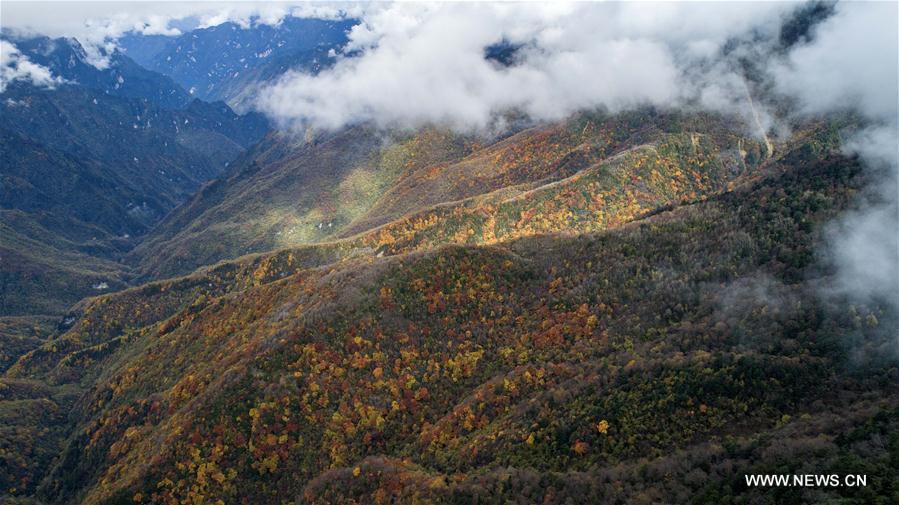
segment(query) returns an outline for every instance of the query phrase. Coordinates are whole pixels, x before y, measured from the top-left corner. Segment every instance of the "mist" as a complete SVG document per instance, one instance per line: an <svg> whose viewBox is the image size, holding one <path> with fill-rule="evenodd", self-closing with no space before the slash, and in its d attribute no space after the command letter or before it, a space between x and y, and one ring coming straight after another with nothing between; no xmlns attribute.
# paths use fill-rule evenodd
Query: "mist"
<svg viewBox="0 0 899 505"><path fill-rule="evenodd" d="M61 78L52 75L49 69L31 61L17 49L15 45L5 40L0 40L0 93L4 92L8 85L15 81L25 81L37 87L46 87L51 88L64 82Z"/></svg>
<svg viewBox="0 0 899 505"><path fill-rule="evenodd" d="M897 21L899 15L896 3L837 4L835 14L817 27L812 41L793 50L775 70L779 89L798 98L802 115L815 115L851 110L862 114L867 122L861 130L845 134L843 150L846 155L858 157L876 183L865 189L852 209L831 225L825 234L827 242L824 254L834 265L837 273L832 291L865 302L883 300L899 311L899 181L899 83L897 79L899 60Z"/></svg>
<svg viewBox="0 0 899 505"><path fill-rule="evenodd" d="M368 121L389 127L413 127L436 124L469 131L486 127L496 115L509 110L522 111L535 120L558 120L578 110L600 107L617 110L644 105L671 107L692 102L711 89L716 97L708 103L742 104L747 100L741 77L729 66L708 64L734 36L761 29L774 36L780 21L795 5L764 3L728 5L704 3L638 4L621 3L535 4L395 4L367 15L350 33L350 43L333 68L317 75L290 73L260 91L257 107L287 127L338 128L345 124ZM512 64L502 65L485 57L485 49L500 42L517 47ZM706 68L698 77L694 68Z"/></svg>

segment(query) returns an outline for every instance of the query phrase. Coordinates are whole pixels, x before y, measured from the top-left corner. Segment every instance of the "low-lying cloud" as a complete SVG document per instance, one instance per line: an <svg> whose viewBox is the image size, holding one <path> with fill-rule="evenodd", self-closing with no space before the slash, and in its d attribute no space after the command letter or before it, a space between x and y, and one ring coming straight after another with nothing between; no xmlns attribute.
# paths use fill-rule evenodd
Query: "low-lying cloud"
<svg viewBox="0 0 899 505"><path fill-rule="evenodd" d="M846 151L859 156L868 169L876 174L877 183L865 189L856 202L854 208L832 223L828 230L829 258L838 269L834 289L836 293L865 301L885 300L899 311L899 163L897 159L897 145L899 132L895 124L872 126L852 136L846 144Z"/></svg>
<svg viewBox="0 0 899 505"><path fill-rule="evenodd" d="M393 4L363 17L363 22L352 30L346 52L332 69L316 75L290 73L259 93L258 107L284 124L307 124L330 129L356 121L372 121L386 126L437 123L464 128L483 128L499 113L512 109L522 111L536 119L559 119L576 110L601 106L618 109L644 104L670 106L688 102L715 83L719 92L735 88L727 83L741 80L731 68L707 64L732 37L754 30L776 30L779 21L794 5L779 3L726 4L685 2L658 4L621 3L533 4ZM485 48L501 42L520 46L513 65L503 66L484 58ZM737 86L738 97L717 98L721 101L746 100L745 89ZM688 68L705 64L708 68L702 76L691 75Z"/></svg>
<svg viewBox="0 0 899 505"><path fill-rule="evenodd" d="M52 75L49 69L31 61L17 49L15 45L5 40L0 40L0 93L4 92L9 84L15 81L25 81L40 87L53 87L64 82L61 78Z"/></svg>
<svg viewBox="0 0 899 505"><path fill-rule="evenodd" d="M805 112L813 114L837 110L856 109L869 117L882 121L895 122L897 114L897 66L899 62L899 7L893 2L837 3L835 14L815 28L813 42L795 48L775 68L776 83L780 91L800 99Z"/></svg>
<svg viewBox="0 0 899 505"><path fill-rule="evenodd" d="M837 4L835 14L816 28L813 42L795 49L775 71L778 89L798 98L803 113L815 115L852 109L863 114L868 122L865 128L848 136L843 144L846 154L858 156L869 172L876 175L877 184L865 189L853 209L832 224L827 234L829 255L837 269L835 292L866 301L876 299L885 300L899 310L899 76L897 70L899 63L899 8L896 3Z"/></svg>

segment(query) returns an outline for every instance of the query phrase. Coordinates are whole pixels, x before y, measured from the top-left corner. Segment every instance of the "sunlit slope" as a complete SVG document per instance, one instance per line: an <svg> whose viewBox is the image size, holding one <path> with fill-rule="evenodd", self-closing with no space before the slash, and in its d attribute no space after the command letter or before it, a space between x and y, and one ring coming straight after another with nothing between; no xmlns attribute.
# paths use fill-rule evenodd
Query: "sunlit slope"
<svg viewBox="0 0 899 505"><path fill-rule="evenodd" d="M397 137L366 127L356 127L315 139L272 134L236 164L230 176L205 186L193 199L174 211L132 255L135 262L140 262L147 276L162 277L190 272L198 267L252 252L266 251L281 247L325 240L369 209L382 193L393 184L403 171L459 158L469 150L468 143L464 138L431 131Z"/></svg>
<svg viewBox="0 0 899 505"><path fill-rule="evenodd" d="M347 237L427 211L432 207L503 190L512 195L570 177L627 150L643 145L667 147L688 142L692 147L678 146L683 152L659 152L659 163L680 163L680 174L669 166L646 172L648 185L672 184L666 193L678 193L681 182L703 177L700 162L727 164L730 178L761 162L768 154L764 145L739 133L744 126L736 119L704 114L668 113L645 110L611 115L602 113L580 114L560 123L530 128L498 141L428 129L407 133L386 133L360 126L321 136L272 135L235 164L231 175L202 189L191 201L175 210L131 256L132 263L139 266L147 279L186 273L201 266L251 253ZM697 185L681 196L721 188L717 179L706 188ZM554 220L553 209L537 208L534 212ZM664 198L653 197L638 203L651 208ZM605 182L627 185L615 175ZM435 242L459 242L448 236ZM711 178L722 179L724 174L714 172ZM698 156L692 161L687 150ZM483 215L494 211L479 209Z"/></svg>
<svg viewBox="0 0 899 505"><path fill-rule="evenodd" d="M71 331L11 368L10 378L46 375L57 384L80 383L88 393L72 413L76 423L68 445L38 494L44 501L90 503L204 501L279 503L286 498L316 503L455 501L582 501L583 493L631 502L641 496L728 496L747 492L732 484L745 471L801 470L810 465L828 472L897 425L895 373L870 351L883 343L892 317L884 303L854 304L818 297L811 287L830 274L816 265L813 252L825 224L847 206L863 181L855 162L806 147L787 152L768 173L729 191L608 232L528 237L492 246L454 246L381 258L365 253L326 265L338 255L338 244L281 251L85 302ZM871 496L882 493L895 471L887 449L877 444L867 454ZM835 441L821 450L772 456L773 447L788 432ZM846 369L864 355L867 367ZM701 470L705 479L687 478ZM619 486L600 486L612 478Z"/></svg>
<svg viewBox="0 0 899 505"><path fill-rule="evenodd" d="M692 114L673 111L662 113L651 108L614 114L598 112L577 114L565 121L527 129L507 138L485 146L458 162L407 171L365 216L352 223L342 235L351 235L440 203L456 201L508 187L537 182L544 183L565 178L623 151L640 145L654 143L667 135L696 132L720 138L741 136L743 127L739 120L708 114ZM767 154L762 146L749 142L742 154L751 166L756 164Z"/></svg>
<svg viewBox="0 0 899 505"><path fill-rule="evenodd" d="M725 189L739 176L750 172L759 165L747 160L743 147L759 148L754 141L736 136L715 139L705 135L693 134L662 135L657 142L632 148L586 168L565 179L512 186L480 196L436 206L387 224L358 238L366 246L377 249L378 253L392 253L432 247L446 243L481 244L544 233L582 233L614 228L663 207L703 198Z"/></svg>

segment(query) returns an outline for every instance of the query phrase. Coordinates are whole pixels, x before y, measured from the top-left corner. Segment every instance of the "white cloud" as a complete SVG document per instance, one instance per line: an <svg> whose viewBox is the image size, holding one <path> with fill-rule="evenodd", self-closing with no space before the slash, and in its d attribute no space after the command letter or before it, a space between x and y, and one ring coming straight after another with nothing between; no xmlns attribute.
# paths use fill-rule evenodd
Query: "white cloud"
<svg viewBox="0 0 899 505"><path fill-rule="evenodd" d="M894 307L899 307L899 231L897 227L899 216L895 202L888 204L881 204L866 206L859 210L849 212L833 224L830 230L832 239L831 249L837 269L836 292L867 301L875 297L880 297L891 302Z"/></svg>
<svg viewBox="0 0 899 505"><path fill-rule="evenodd" d="M856 110L866 117L869 125L847 138L844 147L845 153L858 155L869 171L876 176L877 183L865 189L854 209L832 223L828 233L829 253L838 270L834 290L861 300L886 299L899 309L899 81L899 24L899 3L858 3L838 4L836 14L818 26L813 42L793 50L784 63L775 69L778 90L798 98L804 114L819 114L850 109Z"/></svg>
<svg viewBox="0 0 899 505"><path fill-rule="evenodd" d="M0 40L0 93L4 93L8 85L14 81L27 81L36 86L52 87L63 82L61 78L53 76L48 68L32 62L17 49L15 45L5 40Z"/></svg>
<svg viewBox="0 0 899 505"><path fill-rule="evenodd" d="M712 109L747 111L746 88L738 72L716 60L723 45L736 35L776 32L781 17L801 4L788 2L757 2L465 3L225 2L210 1L74 2L11 2L4 5L4 26L79 38L93 63L101 67L116 38L130 31L152 34L178 35L178 23L191 18L193 26L212 26L229 20L245 26L255 23L278 24L286 16L334 18L352 16L365 21L351 31L349 49L362 51L363 57L342 59L335 68L316 77L293 73L265 91L258 103L263 110L286 122L305 121L331 127L350 121L372 119L385 123L441 121L453 124L483 125L495 111L511 107L523 109L539 118L556 118L578 108L606 105L613 108L642 103L674 105L691 98ZM791 51L780 63L771 66L777 90L800 99L807 112L815 112L852 101L870 115L882 114L896 99L896 66L880 62L896 61L896 3L839 3L836 16L819 26L814 43ZM484 47L502 39L527 44L521 66L500 69L482 59ZM763 109L748 112L768 129L772 122Z"/></svg>
<svg viewBox="0 0 899 505"><path fill-rule="evenodd" d="M832 223L828 231L829 253L837 269L835 292L865 301L877 298L889 301L895 308L899 309L899 128L893 123L867 127L849 138L845 146L846 152L858 155L869 171L876 175L876 183L865 189L856 203L856 207Z"/></svg>
<svg viewBox="0 0 899 505"><path fill-rule="evenodd" d="M856 107L870 118L895 122L897 111L899 47L899 4L892 2L855 2L836 5L836 14L822 23L817 29L812 43L793 50L785 62L774 70L779 90L793 96L799 97L806 112L813 113Z"/></svg>
<svg viewBox="0 0 899 505"><path fill-rule="evenodd" d="M327 19L337 19L362 13L364 9L361 5L350 3L316 2L306 2L298 4L262 2L258 3L248 2L237 2L233 3L217 4L210 10L208 4L202 9L193 9L191 15L199 19L198 27L204 28L219 25L226 22L233 22L245 28L255 25L278 25L287 17Z"/></svg>
<svg viewBox="0 0 899 505"><path fill-rule="evenodd" d="M258 107L285 123L308 123L332 129L348 122L372 120L382 124L414 125L431 122L477 128L486 125L495 113L512 108L523 110L538 119L557 119L579 109L604 105L614 109L642 104L675 105L696 89L684 77L684 66L713 52L734 35L756 26L772 26L792 6L780 3L729 4L684 2L655 4L628 3L450 4L392 4L364 16L364 23L351 30L348 49L362 51L362 56L340 59L335 67L316 76L293 73L261 92ZM520 64L504 69L484 59L484 48L502 40L524 44ZM713 82L728 77L728 69L711 68L726 74L705 76Z"/></svg>

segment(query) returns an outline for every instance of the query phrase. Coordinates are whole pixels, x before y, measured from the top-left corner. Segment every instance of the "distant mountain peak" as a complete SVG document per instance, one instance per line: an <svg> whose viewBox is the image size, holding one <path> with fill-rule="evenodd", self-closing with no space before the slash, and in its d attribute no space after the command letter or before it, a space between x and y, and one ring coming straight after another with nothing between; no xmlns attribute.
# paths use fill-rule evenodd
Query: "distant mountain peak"
<svg viewBox="0 0 899 505"><path fill-rule="evenodd" d="M300 69L315 73L330 65L334 58L329 53L344 46L348 40L347 33L358 21L353 19L333 20L287 17L278 25L252 23L246 26L231 22L195 29L176 37L143 36L132 33L120 39L119 44L124 53L132 56L146 67L169 76L187 90L189 95L210 101L223 100L234 106L245 100L247 92L260 82L267 82L292 69Z"/></svg>
<svg viewBox="0 0 899 505"><path fill-rule="evenodd" d="M123 53L118 51L108 52L100 48L102 55L108 59L108 64L102 69L94 65L83 45L76 38L51 38L44 36L35 37L4 37L14 43L18 50L32 62L47 68L53 75L65 80L109 95L147 100L168 108L179 108L185 106L190 100L189 94L170 78L157 72L143 68Z"/></svg>

